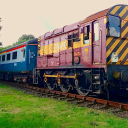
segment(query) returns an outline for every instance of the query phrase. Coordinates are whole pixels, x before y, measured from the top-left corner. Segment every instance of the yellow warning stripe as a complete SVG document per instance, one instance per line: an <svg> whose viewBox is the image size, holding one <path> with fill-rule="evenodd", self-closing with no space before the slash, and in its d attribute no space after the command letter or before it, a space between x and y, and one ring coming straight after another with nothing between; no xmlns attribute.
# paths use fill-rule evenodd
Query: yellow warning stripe
<svg viewBox="0 0 128 128"><path fill-rule="evenodd" d="M124 64L124 65L128 65L128 59L127 59Z"/></svg>
<svg viewBox="0 0 128 128"><path fill-rule="evenodd" d="M113 50L121 40L121 38L118 38L109 49L106 54L106 58L110 55Z"/></svg>
<svg viewBox="0 0 128 128"><path fill-rule="evenodd" d="M109 13L111 14L115 14L121 6L117 6Z"/></svg>
<svg viewBox="0 0 128 128"><path fill-rule="evenodd" d="M123 26L128 22L123 20L122 20L121 24L121 28L123 28Z"/></svg>
<svg viewBox="0 0 128 128"><path fill-rule="evenodd" d="M123 38L128 31L128 25L122 33L121 35Z"/></svg>
<svg viewBox="0 0 128 128"><path fill-rule="evenodd" d="M120 58L118 62L115 64L119 65L121 62L121 60L122 62L125 56L126 56L128 52L128 48L127 48Z"/></svg>
<svg viewBox="0 0 128 128"><path fill-rule="evenodd" d="M127 40L125 40L117 50L116 52L117 54L118 55L127 43ZM110 59L107 64L110 64L111 63L111 59Z"/></svg>
<svg viewBox="0 0 128 128"><path fill-rule="evenodd" d="M112 40L114 37L109 37L106 42L106 46L108 46L108 45Z"/></svg>
<svg viewBox="0 0 128 128"><path fill-rule="evenodd" d="M121 17L125 14L128 9L128 6L127 6L120 12L119 16Z"/></svg>
<svg viewBox="0 0 128 128"><path fill-rule="evenodd" d="M121 23L121 28L128 22L127 19L128 21L128 16L126 16L126 17L123 21L122 19L123 23Z"/></svg>

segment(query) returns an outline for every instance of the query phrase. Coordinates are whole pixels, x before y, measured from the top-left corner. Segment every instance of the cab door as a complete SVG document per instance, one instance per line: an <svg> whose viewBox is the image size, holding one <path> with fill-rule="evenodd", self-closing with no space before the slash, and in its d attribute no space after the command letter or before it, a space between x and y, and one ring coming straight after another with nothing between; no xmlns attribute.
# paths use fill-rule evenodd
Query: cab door
<svg viewBox="0 0 128 128"><path fill-rule="evenodd" d="M91 36L92 27L91 23L89 23L87 24L82 27L82 31L81 38L82 39L81 44L81 56L82 60L81 61L82 65L91 65L92 63L92 34Z"/></svg>
<svg viewBox="0 0 128 128"><path fill-rule="evenodd" d="M93 41L92 46L92 51L93 57L92 55L93 59L93 64L97 64L101 63L101 36L100 25L99 21L96 21L92 23L93 25L93 39L92 43Z"/></svg>

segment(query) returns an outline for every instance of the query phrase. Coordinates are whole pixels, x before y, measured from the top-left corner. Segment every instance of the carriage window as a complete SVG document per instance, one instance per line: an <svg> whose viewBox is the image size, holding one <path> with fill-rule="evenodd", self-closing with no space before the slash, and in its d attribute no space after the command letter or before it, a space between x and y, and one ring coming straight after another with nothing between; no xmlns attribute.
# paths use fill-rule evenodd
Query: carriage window
<svg viewBox="0 0 128 128"><path fill-rule="evenodd" d="M15 52L13 52L12 59L17 59L17 51Z"/></svg>
<svg viewBox="0 0 128 128"><path fill-rule="evenodd" d="M72 35L68 35L68 47L71 47L72 45Z"/></svg>
<svg viewBox="0 0 128 128"><path fill-rule="evenodd" d="M1 61L1 55L0 57L0 63Z"/></svg>
<svg viewBox="0 0 128 128"><path fill-rule="evenodd" d="M23 58L25 58L25 49L23 49Z"/></svg>
<svg viewBox="0 0 128 128"><path fill-rule="evenodd" d="M2 61L5 61L5 55L2 55Z"/></svg>
<svg viewBox="0 0 128 128"><path fill-rule="evenodd" d="M99 23L97 22L95 23L94 24L94 41L98 41L99 39Z"/></svg>
<svg viewBox="0 0 128 128"><path fill-rule="evenodd" d="M89 25L85 27L84 28L84 44L89 44L89 38L90 26ZM86 29L86 34L85 32Z"/></svg>
<svg viewBox="0 0 128 128"><path fill-rule="evenodd" d="M106 27L108 28L108 34L109 36L120 37L120 18L115 16L109 15L107 25Z"/></svg>
<svg viewBox="0 0 128 128"><path fill-rule="evenodd" d="M11 53L7 54L7 60L11 60L10 59L11 54L9 54Z"/></svg>

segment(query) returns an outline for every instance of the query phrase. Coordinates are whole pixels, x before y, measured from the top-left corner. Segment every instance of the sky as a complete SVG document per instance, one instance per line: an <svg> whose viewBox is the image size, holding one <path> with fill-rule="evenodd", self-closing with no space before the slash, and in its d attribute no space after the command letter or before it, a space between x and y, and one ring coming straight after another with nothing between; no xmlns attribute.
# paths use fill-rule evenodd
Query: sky
<svg viewBox="0 0 128 128"><path fill-rule="evenodd" d="M10 45L11 45L17 41L24 34L31 34L38 38L40 36L44 34L49 31L53 31L54 29L61 28L66 25L69 25L76 22L83 20L90 15L91 15L102 10L104 10L117 4L127 4L128 6L128 0L100 0L0 0L0 18L2 18L2 22L0 22L0 26L2 26L2 28L0 32L0 43L1 41L3 43L3 47Z"/></svg>

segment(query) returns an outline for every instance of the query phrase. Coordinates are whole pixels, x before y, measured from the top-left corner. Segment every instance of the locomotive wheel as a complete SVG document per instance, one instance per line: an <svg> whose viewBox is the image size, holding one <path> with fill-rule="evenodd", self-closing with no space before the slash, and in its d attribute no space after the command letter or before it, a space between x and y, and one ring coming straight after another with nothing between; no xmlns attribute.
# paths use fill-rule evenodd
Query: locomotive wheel
<svg viewBox="0 0 128 128"><path fill-rule="evenodd" d="M60 83L60 87L61 91L66 93L70 91L71 84L70 86L69 81L67 78L64 82L64 79L62 83Z"/></svg>
<svg viewBox="0 0 128 128"><path fill-rule="evenodd" d="M47 82L45 82L47 87L48 87L49 90L54 90L56 86L56 84L54 84L54 82L53 78L49 78Z"/></svg>
<svg viewBox="0 0 128 128"><path fill-rule="evenodd" d="M80 78L75 80L76 89L78 93L79 94L83 96L87 96L88 95L90 91L91 85L87 80L83 74Z"/></svg>
<svg viewBox="0 0 128 128"><path fill-rule="evenodd" d="M70 91L70 86L69 85L61 84L60 83L60 87L61 91L66 93Z"/></svg>
<svg viewBox="0 0 128 128"><path fill-rule="evenodd" d="M55 88L55 84L46 82L46 84L49 90L54 90Z"/></svg>

